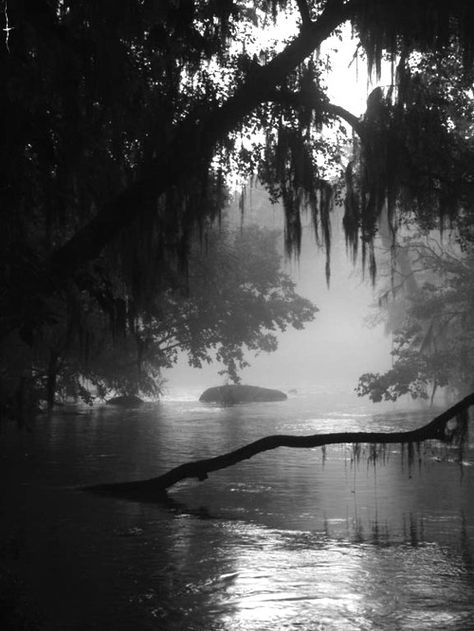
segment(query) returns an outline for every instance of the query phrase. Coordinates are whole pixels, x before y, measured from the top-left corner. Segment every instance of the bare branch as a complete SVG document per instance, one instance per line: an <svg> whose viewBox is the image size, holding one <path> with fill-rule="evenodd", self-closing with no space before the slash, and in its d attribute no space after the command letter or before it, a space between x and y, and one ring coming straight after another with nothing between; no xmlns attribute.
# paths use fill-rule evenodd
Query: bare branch
<svg viewBox="0 0 474 631"><path fill-rule="evenodd" d="M419 443L426 440L437 440L450 443L456 435L463 435L468 410L474 403L474 392L465 398L424 426L410 431L390 432L348 432L310 435L306 436L280 435L267 436L226 454L207 459L185 463L160 476L146 480L120 483L104 484L85 488L85 490L100 494L111 495L140 500L158 500L166 498L166 489L187 478L196 478L201 481L207 479L209 473L234 465L259 453L281 447L300 448L311 448L333 444L392 444ZM458 419L457 425L451 428L448 422L454 418Z"/></svg>

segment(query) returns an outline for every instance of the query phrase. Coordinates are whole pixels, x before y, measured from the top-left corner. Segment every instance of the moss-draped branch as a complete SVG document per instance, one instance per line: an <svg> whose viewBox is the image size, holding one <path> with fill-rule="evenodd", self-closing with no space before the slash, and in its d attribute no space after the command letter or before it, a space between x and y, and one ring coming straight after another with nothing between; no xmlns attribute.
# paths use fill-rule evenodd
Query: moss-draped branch
<svg viewBox="0 0 474 631"><path fill-rule="evenodd" d="M386 432L348 432L317 434L307 436L277 435L266 436L231 452L211 458L185 463L160 476L146 480L120 483L104 484L88 487L85 490L100 494L124 497L132 499L157 500L166 496L166 490L180 481L190 478L195 478L201 481L207 479L209 473L229 467L263 452L281 447L296 448L308 448L345 443L382 445L389 444L417 444L429 440L436 440L451 444L456 438L461 444L466 434L469 408L474 404L474 393L472 393L425 425L410 431ZM452 419L456 419L455 423L449 424Z"/></svg>
<svg viewBox="0 0 474 631"><path fill-rule="evenodd" d="M211 155L217 144L260 104L268 100L272 91L293 70L318 48L325 39L351 16L351 4L329 3L318 19L306 25L295 39L291 42L266 65L254 67L242 85L222 105L212 106L201 120L196 122L194 111L177 127L167 146L159 146L157 157L141 169L142 176L99 210L96 216L53 254L47 272L60 283L69 278L83 265L95 259L105 247L122 231L144 214L160 195L198 174Z"/></svg>
<svg viewBox="0 0 474 631"><path fill-rule="evenodd" d="M404 6L405 18L392 19L393 8L388 1L376 2L372 0L329 0L318 4L322 11L316 18L306 2L298 3L302 18L299 34L267 63L261 66L257 63L252 64L242 82L227 99L221 102L211 100L201 107L191 108L187 116L164 136L159 134L159 142L145 152L145 156L154 156L135 168L135 180L108 201L99 200L97 214L45 259L43 266L38 264L34 284L43 296L51 295L75 277L80 269L98 257L108 245L117 242L117 238L133 225L150 225L149 218L157 215L157 202L170 192L179 204L179 191L188 190L205 178L215 151L260 105L275 98L301 101L303 95L293 96L284 93L283 88L289 75L302 65L334 31L348 20L357 26L366 48L372 47L372 58L382 55L383 44L394 50L397 39L391 31L399 30L405 46L412 34L410 30L415 23L412 13L416 16L421 29L429 30L433 20L423 25L418 18L430 3L426 0L417 4L418 8ZM203 219L207 211L205 203L197 212L185 212L185 220L191 225L180 226L183 217L173 210L177 204L170 203L164 227L175 226L175 233L189 233L192 223ZM322 99L319 107L332 116L339 116L351 124L360 136L364 132L365 126L347 111ZM460 16L462 2L451 4L444 1L434 3L438 14ZM361 223L360 212L372 213L371 203L360 203L353 213L354 222L346 222L347 227ZM467 46L471 25L466 20L462 44ZM441 34L435 32L432 38L434 48L439 47ZM356 244L357 230L352 230L351 243ZM178 254L187 248L175 244ZM294 233L298 237L298 230L289 233L290 241ZM285 207L290 207L296 192ZM369 238L372 221L366 231ZM297 208L291 217L297 219ZM146 141L152 142L153 134ZM416 39L410 43L416 47Z"/></svg>
<svg viewBox="0 0 474 631"><path fill-rule="evenodd" d="M365 138L366 132L363 122L355 115L343 107L329 101L320 94L306 94L302 92L295 92L278 88L271 92L268 100L288 106L296 108L304 107L313 109L319 112L327 114L332 118L339 118L347 122L358 135L361 140Z"/></svg>

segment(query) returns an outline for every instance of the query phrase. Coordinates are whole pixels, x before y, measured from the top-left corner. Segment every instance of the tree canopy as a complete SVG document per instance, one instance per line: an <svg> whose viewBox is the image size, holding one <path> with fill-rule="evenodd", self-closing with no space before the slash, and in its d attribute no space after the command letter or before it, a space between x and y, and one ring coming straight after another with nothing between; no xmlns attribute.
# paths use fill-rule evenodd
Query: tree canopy
<svg viewBox="0 0 474 631"><path fill-rule="evenodd" d="M353 253L360 251L375 275L372 245L380 216L386 211L393 231L406 214L425 224L464 216L472 208L473 180L467 166L472 155L472 98L474 9L470 0L261 0L251 3L241 0L126 0L122 2L82 0L25 0L5 3L3 39L0 46L1 160L0 181L1 251L0 343L10 371L24 376L49 335L54 337L57 325L68 335L82 335L80 314L91 304L107 319L110 333L133 335L136 327L190 268L190 254L196 233L204 240L209 222L219 216L229 176L258 177L274 199L284 201L287 250L298 253L301 235L301 212L308 207L319 240L330 254L330 212L333 201L344 197L346 237ZM369 99L366 115L360 119L327 98L325 84L330 62L318 53L324 41L350 23L357 48L377 74L385 60L393 64L392 86L378 88ZM352 160L346 161L336 138L340 120L351 126L358 138ZM262 32L284 21L296 25L288 35L262 38ZM335 173L345 176L345 185L337 187Z"/></svg>
<svg viewBox="0 0 474 631"><path fill-rule="evenodd" d="M161 370L175 365L180 351L186 355L190 364L195 367L215 361L222 365L222 373L233 382L239 382L239 371L248 365L246 353L272 352L278 348L276 331L284 331L289 326L299 329L314 318L317 309L310 301L296 294L295 284L282 268L279 244L281 233L253 225L239 229L222 226L207 232L205 244L195 239L188 254L189 274L177 277L180 283L161 290L142 312L123 328L114 330L98 302L87 295L74 296L67 313L60 312L61 305L56 306L56 320L35 344L27 381L23 380L23 387L30 387L30 394L52 406L56 400L79 399L89 403L96 399L105 399L109 394L140 395L155 398L162 394L163 382ZM4 386L8 381L9 368L7 355L0 363ZM8 409L11 416L21 413L9 397Z"/></svg>
<svg viewBox="0 0 474 631"><path fill-rule="evenodd" d="M473 346L474 278L474 251L471 243L464 243L462 248L458 242L442 244L432 236L422 237L418 235L406 239L398 256L398 265L389 288L382 292L379 302L379 308L389 330L393 335L393 366L384 373L366 373L359 378L358 391L360 396L368 395L373 401L395 400L407 393L414 398L433 398L437 388L449 387L463 396L473 390L474 350Z"/></svg>
<svg viewBox="0 0 474 631"><path fill-rule="evenodd" d="M189 273L186 284L179 294L167 292L160 297L158 309L159 321L158 329L168 341L159 348L159 354L166 353L167 364L171 364L175 358L172 351L177 348L187 353L190 365L200 368L204 362L210 363L214 359L225 366L221 372L234 382L240 381L239 371L248 365L245 352L257 353L276 351L278 344L276 333L284 331L289 327L301 330L307 322L312 321L318 309L310 301L295 293L296 284L282 268L278 245L280 233L253 225L227 232L217 231L208 234L204 252L197 243L189 255ZM145 344L147 354L154 354L152 344Z"/></svg>

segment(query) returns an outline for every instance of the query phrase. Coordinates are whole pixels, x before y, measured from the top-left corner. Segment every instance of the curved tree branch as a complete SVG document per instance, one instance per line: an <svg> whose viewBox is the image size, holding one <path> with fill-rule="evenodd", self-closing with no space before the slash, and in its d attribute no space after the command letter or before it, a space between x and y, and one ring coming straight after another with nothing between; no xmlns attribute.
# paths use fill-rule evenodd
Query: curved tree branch
<svg viewBox="0 0 474 631"><path fill-rule="evenodd" d="M83 489L95 493L141 500L157 500L166 498L166 489L187 478L196 478L201 481L207 479L209 473L226 468L263 452L281 447L300 448L313 448L319 446L348 443L357 444L408 444L419 443L426 440L437 440L447 443L466 434L467 412L470 406L474 405L474 392L424 426L410 431L388 432L348 432L308 435L310 436L273 435L262 438L231 452L211 458L183 464L160 476L146 480L98 485ZM456 417L456 423L451 426L447 423Z"/></svg>
<svg viewBox="0 0 474 631"><path fill-rule="evenodd" d="M341 118L349 124L363 141L365 139L366 133L363 122L356 116L344 108L340 106L327 101L323 95L313 94L307 94L300 92L292 92L287 90L275 89L269 96L269 100L293 107L307 107L325 112L331 116Z"/></svg>
<svg viewBox="0 0 474 631"><path fill-rule="evenodd" d="M301 63L339 26L352 16L354 3L329 2L317 20L306 25L295 39L265 65L254 67L244 82L223 104L210 107L202 119L197 120L194 114L180 123L167 146L159 146L158 157L141 169L142 176L98 211L97 215L54 253L47 271L48 276L54 279L53 285L61 285L74 275L81 266L95 259L107 244L113 241L119 233L141 217L160 195L199 173L203 163L218 143L261 103L267 100L270 93L295 68Z"/></svg>

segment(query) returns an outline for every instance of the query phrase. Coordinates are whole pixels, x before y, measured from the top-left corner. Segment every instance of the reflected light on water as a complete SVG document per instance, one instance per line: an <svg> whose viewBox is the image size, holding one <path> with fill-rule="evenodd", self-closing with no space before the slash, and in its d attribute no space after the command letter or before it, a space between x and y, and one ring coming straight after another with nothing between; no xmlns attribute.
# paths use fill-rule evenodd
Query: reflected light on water
<svg viewBox="0 0 474 631"><path fill-rule="evenodd" d="M283 620L299 621L300 626L317 623L322 630L333 618L349 620L360 610L361 595L354 592L352 588L354 581L360 580L360 568L357 556L342 548L328 548L314 552L306 549L286 551L282 546L279 535L272 535L264 549L250 555L244 554L236 560L238 575L232 587L230 596L235 598L237 607L236 618L248 628L265 627ZM270 568L264 573L257 571L262 567Z"/></svg>
<svg viewBox="0 0 474 631"><path fill-rule="evenodd" d="M472 617L464 599L466 590L465 573L459 569L459 560L435 544L389 546L378 549L372 545L349 545L343 542L301 532L277 531L233 524L229 526L238 541L242 536L246 544L235 546L233 560L234 571L225 577L225 599L221 604L221 629L244 629L248 631L269 629L340 630L413 629L460 628ZM249 540L253 544L249 552ZM230 606L232 615L227 614Z"/></svg>
<svg viewBox="0 0 474 631"><path fill-rule="evenodd" d="M350 446L328 447L324 458L321 450L276 449L211 475L203 484L190 479L172 490L170 506L101 497L76 491L79 486L109 481L152 477L188 460L213 456L272 433L304 434L331 431L410 428L426 420L411 413L372 414L360 407L322 406L319 398L301 396L283 403L229 408L201 406L195 401L168 402L127 412L105 409L71 415L60 413L38 420L34 433L3 436L7 446L0 461L0 486L3 502L0 543L15 540L19 556L10 560L16 572L24 577L51 622L46 631L152 631L275 631L281 630L321 631L465 631L474 628L474 550L473 466L460 469L454 449L429 447L411 463L398 446L389 447L372 460L370 447L357 455ZM468 445L462 459L474 463L473 445Z"/></svg>

